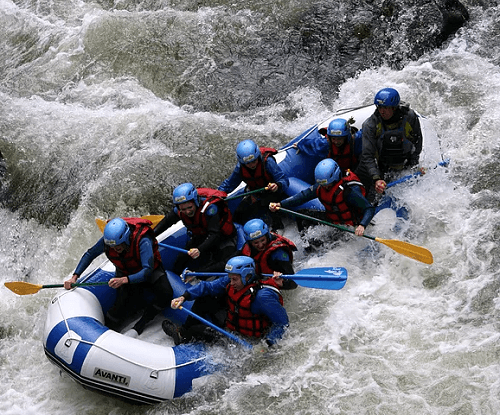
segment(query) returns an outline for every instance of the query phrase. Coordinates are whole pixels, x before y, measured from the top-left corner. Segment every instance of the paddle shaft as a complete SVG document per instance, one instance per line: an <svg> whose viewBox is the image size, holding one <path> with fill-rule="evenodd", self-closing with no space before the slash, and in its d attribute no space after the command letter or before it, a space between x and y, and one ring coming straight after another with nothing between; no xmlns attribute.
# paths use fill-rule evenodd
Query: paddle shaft
<svg viewBox="0 0 500 415"><path fill-rule="evenodd" d="M158 243L159 246L174 250L187 254L189 253L189 251L185 249L170 245L169 245L162 243Z"/></svg>
<svg viewBox="0 0 500 415"><path fill-rule="evenodd" d="M312 220L325 225L337 228L341 230L355 234L355 231L346 227L319 219L297 212L281 207L279 207L279 210L283 211L308 220ZM376 240L376 238L371 236L365 235L361 235L364 237L372 240Z"/></svg>
<svg viewBox="0 0 500 415"><path fill-rule="evenodd" d="M225 201L227 201L243 197L256 193L262 192L267 190L267 187L262 187L264 188L261 188L249 191L244 193L231 196L224 198Z"/></svg>
<svg viewBox="0 0 500 415"><path fill-rule="evenodd" d="M229 274L226 272L188 272L190 273L186 273L186 275L193 276L203 276L212 277L210 276L221 277L226 276ZM280 277L284 278L288 278L290 279L296 277L295 275L283 275ZM273 275L268 275L271 276Z"/></svg>
<svg viewBox="0 0 500 415"><path fill-rule="evenodd" d="M71 287L78 287L93 286L97 286L108 285L108 281L99 281L101 282L87 283L73 283L72 282ZM64 287L64 284L54 284L50 285L43 285L42 288L59 288Z"/></svg>
<svg viewBox="0 0 500 415"><path fill-rule="evenodd" d="M309 132L307 133L297 141L293 144L289 146L283 148L277 151L280 152L286 151L288 150L295 147L293 146L307 137L317 128L319 124L317 124L312 127L311 127Z"/></svg>
<svg viewBox="0 0 500 415"><path fill-rule="evenodd" d="M219 327L188 309L181 306L179 306L178 309L183 311L206 325L210 327L229 338L235 342L251 350L253 346L244 340L230 333Z"/></svg>

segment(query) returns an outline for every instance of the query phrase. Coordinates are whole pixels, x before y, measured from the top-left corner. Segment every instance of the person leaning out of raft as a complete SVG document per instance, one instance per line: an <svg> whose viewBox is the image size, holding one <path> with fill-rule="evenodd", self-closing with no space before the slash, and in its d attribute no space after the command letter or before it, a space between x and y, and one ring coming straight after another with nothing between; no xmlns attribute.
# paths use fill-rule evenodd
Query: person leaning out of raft
<svg viewBox="0 0 500 415"><path fill-rule="evenodd" d="M375 214L375 208L365 197L365 190L363 185L354 173L348 171L344 176L337 163L331 159L324 159L315 167L315 184L295 195L284 200L280 203L271 203L269 207L272 211L277 210L281 207L286 208L293 208L317 197L325 207L326 213L326 219L332 222L332 223L355 226L355 235L362 236L366 228Z"/></svg>
<svg viewBox="0 0 500 415"><path fill-rule="evenodd" d="M189 239L186 247L188 254L180 253L174 265L174 272L180 275L187 266L191 270L210 272L223 272L226 261L236 252L236 229L233 223L232 216L227 204L223 199L227 194L214 189L204 188L197 189L190 183L185 183L176 187L173 192L174 209L169 212L155 228L154 232L157 236L181 219L188 231Z"/></svg>
<svg viewBox="0 0 500 415"><path fill-rule="evenodd" d="M245 256L237 256L230 259L224 268L228 275L212 281L201 281L197 284L189 287L183 295L172 300L171 304L172 308L177 309L186 301L195 300L193 307L194 313L197 301L205 296L224 296L226 300L227 317L224 325L230 330L255 339L263 339L270 346L274 345L283 335L289 323L288 315L283 305L283 300L280 290L284 279L275 277L259 280L255 268L255 263L252 258ZM168 320L163 321L162 327L166 334L172 337L175 343L178 344L192 340L213 340L217 339L216 335L205 328L205 335L200 335L204 327L200 328L200 323L190 316L180 328ZM198 311L198 315L202 314Z"/></svg>
<svg viewBox="0 0 500 415"><path fill-rule="evenodd" d="M277 202L286 197L286 191L289 185L289 180L278 165L272 154L277 154L277 149L264 147L259 148L255 142L251 140L244 140L237 145L236 154L238 162L231 175L217 189L229 193L238 187L243 180L246 184L246 191L251 191L265 188L264 192L251 194L243 198L234 213L234 221L238 223L243 224L249 220L264 215L270 216L266 220L273 230L283 229L284 227L279 215L275 213L269 214L267 207L270 202Z"/></svg>
<svg viewBox="0 0 500 415"><path fill-rule="evenodd" d="M243 228L244 235L246 242L240 251L242 255L248 256L254 259L256 266L256 272L259 274L272 274L276 277L283 275L291 275L295 274L293 266L293 252L298 250L296 245L290 240L274 232L270 232L267 224L262 219L252 219L245 224ZM297 288L296 282L290 279L284 279L282 289L293 289Z"/></svg>
<svg viewBox="0 0 500 415"><path fill-rule="evenodd" d="M139 321L132 328L140 335L148 323L161 311L167 307L173 296L173 291L162 264L157 242L151 227L152 223L148 220L137 218L115 218L108 222L104 228L103 237L83 255L72 277L63 283L66 289L71 289L71 286L92 262L96 258L103 253L116 267L115 276L109 280L108 286L117 290L117 298L114 305L107 314L105 323L108 328L118 331L124 319L128 317L130 310L134 308L131 303L137 296L141 294L144 287L150 288L154 296L152 302L145 307L143 314Z"/></svg>
<svg viewBox="0 0 500 415"><path fill-rule="evenodd" d="M364 184L367 190L369 200L374 200L376 195L374 191L379 194L383 193L387 185L386 180L388 173L417 166L422 148L422 134L417 114L406 105L401 104L399 92L392 88L384 88L374 96L375 112L362 124L362 153L359 165L355 172Z"/></svg>

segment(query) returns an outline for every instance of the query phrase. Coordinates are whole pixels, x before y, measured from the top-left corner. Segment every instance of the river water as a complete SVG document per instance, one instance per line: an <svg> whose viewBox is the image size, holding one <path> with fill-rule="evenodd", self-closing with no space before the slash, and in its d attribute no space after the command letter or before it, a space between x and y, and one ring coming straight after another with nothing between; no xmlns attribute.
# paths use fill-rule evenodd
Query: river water
<svg viewBox="0 0 500 415"><path fill-rule="evenodd" d="M42 289L37 295L17 296L5 288L0 288L0 414L399 414L498 415L500 404L499 196L500 66L500 7L469 4L470 21L449 42L396 69L380 65L340 80L337 89L321 90L312 82L289 90L274 87L294 83L293 65L283 62L287 70L262 73L255 42L273 33L268 26L280 10L289 19L306 4L289 0L266 5L256 2L248 9L226 2L154 1L135 2L19 1L0 0L1 65L0 96L0 149L7 162L8 173L2 180L1 197L0 282L24 280L37 284L61 283L73 270L81 255L100 236L94 218L163 213L169 206L172 188L184 181L215 188L235 167L235 143L249 137L263 145L280 146L307 128L327 118L334 109L370 103L376 90L387 85L398 89L403 99L431 120L440 137L441 154L451 159L450 167L432 169L417 181L393 187L391 195L404 202L410 213L409 220L395 219L393 211L381 211L369 235L404 240L430 249L435 263L429 266L399 255L383 245L348 235L330 239L333 231L319 226L303 237L292 228L285 233L299 245L296 267L344 266L350 278L342 291L324 291L301 288L285 295L292 326L276 352L243 357L227 371L201 380L187 396L152 407L135 406L87 391L59 374L43 355L42 334L46 310L54 291ZM245 56L247 69L255 62L255 77L262 76L258 89L249 88L252 72L241 72L242 85L238 86L238 56ZM320 248L306 249L310 238L327 240ZM293 51L279 50L280 54L294 60Z"/></svg>

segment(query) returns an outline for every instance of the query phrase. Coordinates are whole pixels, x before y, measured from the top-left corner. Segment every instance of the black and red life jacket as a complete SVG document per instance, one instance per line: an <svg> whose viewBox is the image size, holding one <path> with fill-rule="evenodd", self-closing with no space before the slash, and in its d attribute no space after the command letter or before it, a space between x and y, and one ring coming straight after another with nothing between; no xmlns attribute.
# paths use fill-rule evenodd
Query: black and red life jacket
<svg viewBox="0 0 500 415"><path fill-rule="evenodd" d="M274 270L269 267L268 260L271 254L278 249L283 248L288 252L291 261L293 261L293 251L297 251L296 245L290 240L278 234L271 232L272 237L264 250L258 253L253 257L256 267L256 272L259 274L271 274ZM252 249L250 243L246 242L241 251L242 255L251 256Z"/></svg>
<svg viewBox="0 0 500 415"><path fill-rule="evenodd" d="M318 186L317 191L317 196L320 201L325 207L327 216L333 223L337 223L349 225L354 225L361 220L361 212L351 210L345 201L345 192L349 191L349 187L355 185L360 186L363 196L366 196L366 191L363 185L355 174L350 172L345 176L339 181L327 191L324 186Z"/></svg>
<svg viewBox="0 0 500 415"><path fill-rule="evenodd" d="M235 227L232 219L232 215L227 204L223 199L227 196L226 192L208 188L198 188L197 193L200 198L200 202L193 217L189 217L181 211L176 210L177 213L186 227L193 235L202 236L207 234L207 218L205 213L211 204L215 204L218 209L220 220L220 225L222 234L228 236L232 235L235 231Z"/></svg>
<svg viewBox="0 0 500 415"><path fill-rule="evenodd" d="M257 292L265 286L269 287L278 293L280 304L283 305L283 299L277 283L271 278L255 283L250 284L237 292L235 292L233 287L229 284L227 289L228 307L229 305L226 324L229 329L240 333L247 336L259 338L263 336L266 330L271 324L269 320L265 315L251 313L251 306Z"/></svg>
<svg viewBox="0 0 500 415"><path fill-rule="evenodd" d="M137 273L143 269L140 256L140 241L146 234L150 235L153 242L154 269L161 265L162 262L160 253L158 249L158 243L155 237L154 232L151 227L152 223L151 221L140 218L123 218L130 228L130 243L129 248L121 253L120 254L109 246L105 245L105 253L108 258L123 275L126 276Z"/></svg>
<svg viewBox="0 0 500 415"><path fill-rule="evenodd" d="M342 172L345 172L351 168L352 171L357 164L358 160L354 153L353 140L347 139L345 144L340 147L334 146L330 140L329 143L329 149L328 158L330 158L337 162Z"/></svg>
<svg viewBox="0 0 500 415"><path fill-rule="evenodd" d="M273 148L264 147L260 147L261 157L259 160L255 169L250 169L245 165L241 163L241 172L243 179L247 185L248 190L254 190L262 188L273 182L274 178L267 172L266 167L265 168L267 159L271 156L271 157L279 151Z"/></svg>

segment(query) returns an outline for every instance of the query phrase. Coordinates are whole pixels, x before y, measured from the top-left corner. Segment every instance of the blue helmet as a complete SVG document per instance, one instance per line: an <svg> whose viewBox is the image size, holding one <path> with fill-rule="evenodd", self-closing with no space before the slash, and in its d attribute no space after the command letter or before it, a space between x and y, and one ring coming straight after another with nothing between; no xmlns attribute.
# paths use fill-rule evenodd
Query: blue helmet
<svg viewBox="0 0 500 415"><path fill-rule="evenodd" d="M199 202L198 193L195 187L190 183L185 183L176 187L173 191L173 202L176 206L186 202L193 201L198 208Z"/></svg>
<svg viewBox="0 0 500 415"><path fill-rule="evenodd" d="M247 284L256 274L255 269L255 263L253 258L246 256L237 256L228 260L225 266L225 271L228 273L232 273L240 275L242 280L243 284ZM246 279L247 275L251 277L248 281Z"/></svg>
<svg viewBox="0 0 500 415"><path fill-rule="evenodd" d="M343 136L349 137L351 133L350 125L349 125L345 119L340 118L336 119L335 119L330 122L327 130L327 135L333 137L345 137Z"/></svg>
<svg viewBox="0 0 500 415"><path fill-rule="evenodd" d="M124 243L130 244L129 235L130 237L130 229L127 223L121 218L115 218L108 222L105 227L103 233L105 245L114 246Z"/></svg>
<svg viewBox="0 0 500 415"><path fill-rule="evenodd" d="M375 106L387 107L397 107L400 102L400 97L398 91L392 88L384 88L379 91L375 96L374 101Z"/></svg>
<svg viewBox="0 0 500 415"><path fill-rule="evenodd" d="M315 169L315 179L316 183L322 186L328 185L334 182L338 182L341 178L341 171L337 163L333 159L327 158L318 163Z"/></svg>
<svg viewBox="0 0 500 415"><path fill-rule="evenodd" d="M245 240L248 242L269 234L269 228L267 224L263 220L259 219L252 219L245 224L243 229L244 233Z"/></svg>
<svg viewBox="0 0 500 415"><path fill-rule="evenodd" d="M251 140L244 140L237 145L236 151L238 162L241 164L247 164L252 162L261 157L261 153L259 148L255 142Z"/></svg>

